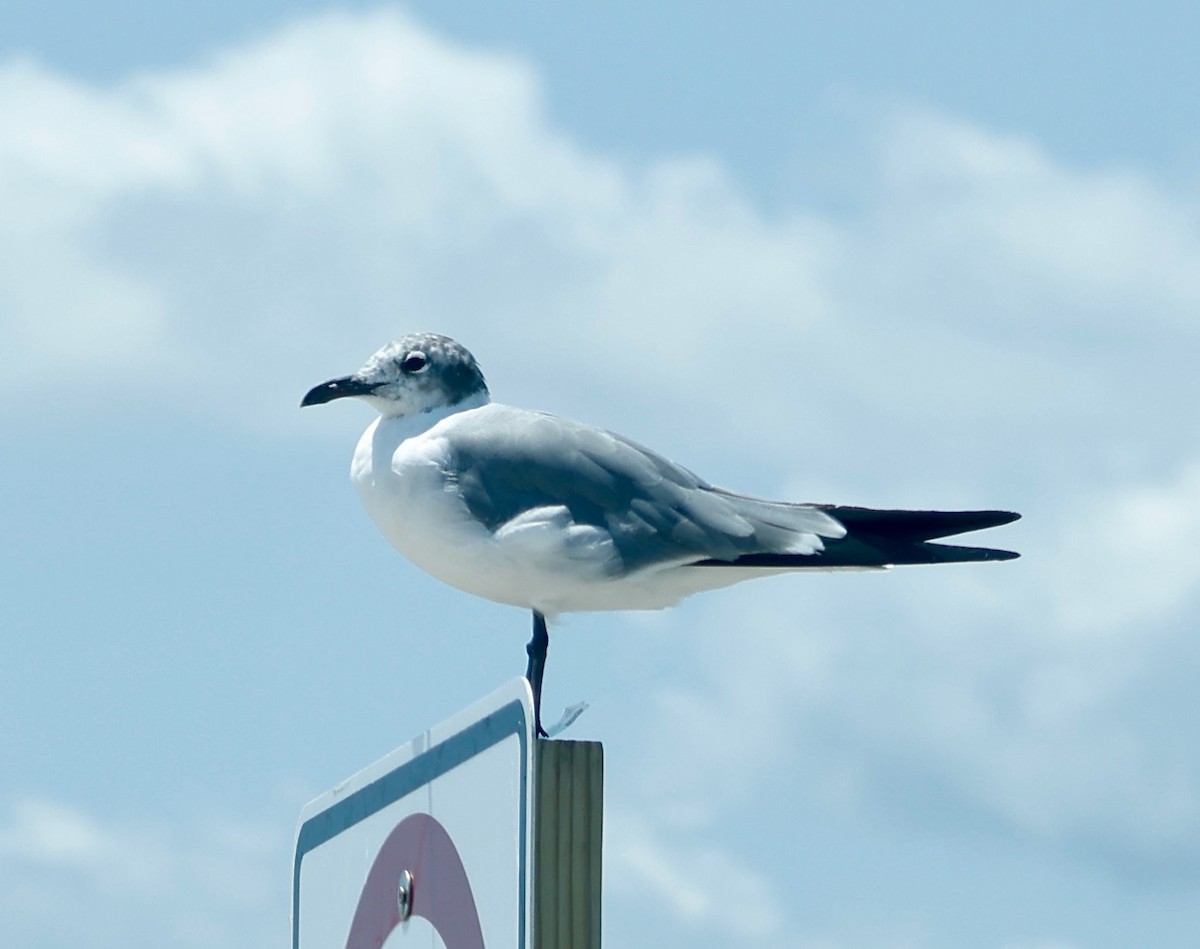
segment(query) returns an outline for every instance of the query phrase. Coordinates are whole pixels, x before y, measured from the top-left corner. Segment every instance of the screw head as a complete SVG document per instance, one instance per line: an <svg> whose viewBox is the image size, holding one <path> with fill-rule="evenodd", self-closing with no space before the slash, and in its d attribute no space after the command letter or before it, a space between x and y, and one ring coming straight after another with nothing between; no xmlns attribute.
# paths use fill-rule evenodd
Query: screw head
<svg viewBox="0 0 1200 949"><path fill-rule="evenodd" d="M399 917L402 922L410 918L412 912L415 878L408 869L401 871L398 885L397 902Z"/></svg>

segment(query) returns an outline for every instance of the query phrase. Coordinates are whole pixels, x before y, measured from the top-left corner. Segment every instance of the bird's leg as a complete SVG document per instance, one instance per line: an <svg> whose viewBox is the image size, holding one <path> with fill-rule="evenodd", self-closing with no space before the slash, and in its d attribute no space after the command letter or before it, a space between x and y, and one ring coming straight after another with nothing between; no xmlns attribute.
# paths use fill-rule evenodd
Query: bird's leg
<svg viewBox="0 0 1200 949"><path fill-rule="evenodd" d="M539 611L533 611L533 630L531 639L526 647L528 658L526 677L532 688L535 724L535 733L537 737L548 737L541 724L540 711L542 683L549 640L545 618Z"/></svg>

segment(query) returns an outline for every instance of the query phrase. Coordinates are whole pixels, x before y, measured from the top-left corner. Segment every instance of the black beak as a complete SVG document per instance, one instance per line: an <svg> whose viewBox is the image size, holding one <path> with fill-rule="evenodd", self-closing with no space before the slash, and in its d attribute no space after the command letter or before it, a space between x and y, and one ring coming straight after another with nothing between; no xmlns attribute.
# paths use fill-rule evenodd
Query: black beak
<svg viewBox="0 0 1200 949"><path fill-rule="evenodd" d="M351 376L335 379L321 384L308 391L301 401L300 406L304 407L325 403L339 398L366 395L377 389L378 383L368 383Z"/></svg>

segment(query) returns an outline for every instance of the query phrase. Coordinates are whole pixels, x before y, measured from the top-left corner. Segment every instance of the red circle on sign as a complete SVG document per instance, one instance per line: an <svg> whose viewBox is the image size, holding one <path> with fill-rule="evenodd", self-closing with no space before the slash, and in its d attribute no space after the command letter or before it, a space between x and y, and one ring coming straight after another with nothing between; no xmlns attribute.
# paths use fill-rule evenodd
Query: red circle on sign
<svg viewBox="0 0 1200 949"><path fill-rule="evenodd" d="M411 915L423 917L432 925L448 949L485 949L477 909L463 863L448 833L440 822L427 813L415 813L403 819L385 839L367 875L355 912L345 949L380 949L401 920L397 896L403 871L408 870L412 875Z"/></svg>

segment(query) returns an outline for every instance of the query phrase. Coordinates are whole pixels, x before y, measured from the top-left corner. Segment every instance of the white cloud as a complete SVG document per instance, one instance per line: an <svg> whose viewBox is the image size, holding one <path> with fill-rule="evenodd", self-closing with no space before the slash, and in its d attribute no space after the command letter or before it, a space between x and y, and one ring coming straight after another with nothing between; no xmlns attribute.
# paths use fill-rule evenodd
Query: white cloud
<svg viewBox="0 0 1200 949"><path fill-rule="evenodd" d="M1020 277L1019 292L1033 289L1073 308L1080 319L1111 318L1135 309L1144 325L1164 321L1184 327L1186 312L1200 302L1200 251L1193 209L1131 171L1084 171L1062 167L1027 139L984 132L970 124L912 110L893 119L886 168L891 197L898 200L893 212L910 225L916 217L925 249L944 254L950 245L962 242L976 266L990 269L998 264ZM1009 314L1015 322L1038 315L1037 309Z"/></svg>
<svg viewBox="0 0 1200 949"><path fill-rule="evenodd" d="M1133 174L1080 173L1058 165L1033 144L928 114L897 112L884 131L869 203L857 217L757 208L717 161L699 156L634 165L585 152L545 116L538 76L519 58L461 48L390 12L324 15L189 68L144 74L101 89L73 83L19 60L0 71L0 178L11 213L0 226L0 294L19 345L5 349L2 379L17 392L33 378L71 379L98 392L164 385L163 397L277 428L296 425L292 390L355 365L381 340L415 327L441 328L465 337L511 396L545 400L558 383L614 393L640 391L650 379L670 410L708 413L743 444L787 452L797 431L827 451L883 410L897 413L883 438L909 439L934 418L998 425L996 442L1051 403L1069 419L1092 413L1093 399L1113 382L1110 355L1079 355L1069 334L1096 333L1136 314L1183 333L1200 292L1197 227L1175 198ZM742 389L778 409L739 423ZM530 340L536 338L540 388L523 380Z"/></svg>
<svg viewBox="0 0 1200 949"><path fill-rule="evenodd" d="M161 942L179 946L260 946L283 941L287 915L287 828L243 819L203 817L171 824L108 821L83 810L42 798L20 798L0 813L0 909L8 937L17 944L115 946L152 934Z"/></svg>
<svg viewBox="0 0 1200 949"><path fill-rule="evenodd" d="M665 905L677 921L693 931L703 929L708 935L756 941L756 945L780 936L784 915L769 881L719 846L690 839L671 840L644 819L609 808L606 817L605 844L605 876L608 888L621 898L637 904Z"/></svg>
<svg viewBox="0 0 1200 949"><path fill-rule="evenodd" d="M61 867L109 877L114 876L125 880L152 878L159 869L152 848L140 841L124 840L99 824L85 813L44 800L24 799L13 805L10 822L0 830L0 854L11 861L46 867Z"/></svg>
<svg viewBox="0 0 1200 949"><path fill-rule="evenodd" d="M1037 598L989 612L950 575L929 576L898 572L892 576L774 581L755 593L730 592L704 616L693 613L687 625L689 646L699 644L699 664L677 672L677 684L662 690L662 713L645 743L656 750L639 767L640 804L661 819L681 821L699 834L720 824L722 814L752 812L766 826L793 824L796 810L916 823L935 835L957 835L965 821L1066 857L1096 863L1119 877L1194 879L1200 868L1192 857L1200 837L1200 761L1182 723L1196 708L1186 677L1171 672L1196 660L1186 612L1163 634L1138 639L1136 625L1119 638L1059 634L1043 620L1050 613ZM919 621L906 616L905 603L921 613ZM763 790L787 787L782 799Z"/></svg>
<svg viewBox="0 0 1200 949"><path fill-rule="evenodd" d="M729 333L734 347L757 327L803 324L822 313L812 271L827 239L822 225L799 218L771 226L755 212L717 164L703 159L663 162L639 170L587 155L546 121L535 76L517 59L457 49L389 11L365 17L326 15L187 71L142 75L105 90L74 85L27 63L10 63L0 76L0 111L6 128L37 132L4 138L0 159L17 210L0 233L12 265L0 278L24 345L7 353L5 378L12 386L51 373L109 387L175 380L176 398L189 405L202 385L208 405L231 409L240 402L217 395L236 377L242 394L272 395L300 354L344 352L357 360L383 338L413 326L473 326L480 346L515 360L526 342L523 328L556 321L562 333L541 348L549 360L587 349L594 378L692 377L705 333ZM678 358L661 358L673 340Z"/></svg>
<svg viewBox="0 0 1200 949"><path fill-rule="evenodd" d="M1076 512L1079 526L1065 542L1056 560L1058 611L1061 628L1068 633L1146 635L1146 627L1193 599L1200 590L1200 550L1195 541L1200 532L1200 462L1193 462L1152 482L1128 485L1092 495Z"/></svg>

